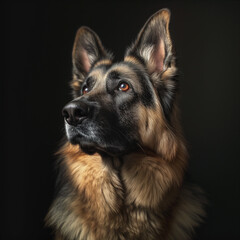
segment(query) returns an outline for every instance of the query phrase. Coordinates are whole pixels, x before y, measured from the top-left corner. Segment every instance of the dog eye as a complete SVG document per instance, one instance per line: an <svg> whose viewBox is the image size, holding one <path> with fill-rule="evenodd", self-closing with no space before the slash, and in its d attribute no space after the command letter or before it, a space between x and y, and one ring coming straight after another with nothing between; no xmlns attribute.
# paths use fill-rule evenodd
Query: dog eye
<svg viewBox="0 0 240 240"><path fill-rule="evenodd" d="M82 93L83 95L87 93L88 91L89 93L89 88L88 87L84 87L82 90Z"/></svg>
<svg viewBox="0 0 240 240"><path fill-rule="evenodd" d="M127 83L121 82L123 83L120 83L118 87L119 91L123 91L124 92L128 91L130 87L129 86Z"/></svg>

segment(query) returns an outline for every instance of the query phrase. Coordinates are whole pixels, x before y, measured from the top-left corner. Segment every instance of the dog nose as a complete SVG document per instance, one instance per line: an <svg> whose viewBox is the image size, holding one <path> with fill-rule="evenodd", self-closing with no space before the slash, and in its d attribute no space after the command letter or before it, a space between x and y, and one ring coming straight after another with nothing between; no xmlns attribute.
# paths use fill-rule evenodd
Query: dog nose
<svg viewBox="0 0 240 240"><path fill-rule="evenodd" d="M88 112L88 108L87 104L86 104L82 102L81 103L77 102L70 102L63 108L62 113L63 117L64 117L68 124L75 126L78 124L80 124L87 116Z"/></svg>

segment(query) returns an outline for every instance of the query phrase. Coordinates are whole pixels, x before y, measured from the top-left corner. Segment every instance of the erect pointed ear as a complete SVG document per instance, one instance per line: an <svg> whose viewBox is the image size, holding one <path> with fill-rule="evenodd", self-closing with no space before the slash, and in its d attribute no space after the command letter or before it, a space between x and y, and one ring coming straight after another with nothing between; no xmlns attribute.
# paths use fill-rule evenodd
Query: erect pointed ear
<svg viewBox="0 0 240 240"><path fill-rule="evenodd" d="M74 95L76 95L80 88L83 81L93 65L98 61L102 59L111 59L111 54L108 53L104 48L97 34L89 28L84 26L80 28L79 28L76 35L73 47L72 55L73 73L73 77L72 86L74 91Z"/></svg>
<svg viewBox="0 0 240 240"><path fill-rule="evenodd" d="M169 27L168 29L170 18L170 11L167 9L162 9L150 17L143 27L138 35L136 42L128 50L126 54L128 56L130 55L141 58L145 63L147 67L149 74L155 73L160 73L164 71L167 67L171 61L172 51L172 45L169 33Z"/></svg>
<svg viewBox="0 0 240 240"><path fill-rule="evenodd" d="M144 63L145 66L149 74L154 86L158 92L163 108L166 118L170 118L169 117L171 110L177 87L176 74L175 59L172 52L172 44L169 32L170 11L167 9L162 9L150 17L138 35L137 39L133 45L128 49L125 56L125 60L135 58Z"/></svg>

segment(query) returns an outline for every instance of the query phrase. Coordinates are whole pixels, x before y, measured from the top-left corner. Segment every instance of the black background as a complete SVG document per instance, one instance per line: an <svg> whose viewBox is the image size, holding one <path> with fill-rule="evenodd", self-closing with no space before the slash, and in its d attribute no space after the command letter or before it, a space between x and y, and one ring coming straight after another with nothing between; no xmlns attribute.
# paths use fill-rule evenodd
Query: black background
<svg viewBox="0 0 240 240"><path fill-rule="evenodd" d="M69 84L71 77L71 51L76 30L84 24L97 31L105 47L115 52L116 59L121 60L126 47L132 42L148 17L161 8L168 7L172 13L170 31L177 54L181 76L181 97L182 121L191 156L189 171L192 179L205 190L209 200L208 215L205 222L199 230L197 239L240 239L239 224L239 159L239 86L240 76L239 65L240 49L239 18L240 6L238 2L225 1L217 2L164 2L160 1L130 2L107 2L79 1L79 4L39 4L33 3L5 4L5 75L1 82L1 96L3 104L1 132L3 133L3 149L4 157L1 163L3 182L2 196L4 200L3 213L4 227L1 231L2 239L51 239L51 231L43 227L43 220L53 197L56 173L54 170L55 152L64 133L61 109L71 98Z"/></svg>

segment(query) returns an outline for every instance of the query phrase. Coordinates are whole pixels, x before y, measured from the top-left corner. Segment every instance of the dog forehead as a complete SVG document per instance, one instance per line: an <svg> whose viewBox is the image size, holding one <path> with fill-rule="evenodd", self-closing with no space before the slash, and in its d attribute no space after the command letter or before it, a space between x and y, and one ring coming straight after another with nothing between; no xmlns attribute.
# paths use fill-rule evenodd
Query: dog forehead
<svg viewBox="0 0 240 240"><path fill-rule="evenodd" d="M89 74L88 77L93 78L96 82L97 88L103 87L106 83L108 81L112 81L121 79L123 82L124 80L129 82L134 86L137 91L141 92L142 88L141 83L141 81L139 81L140 76L139 75L139 71L137 72L135 68L129 63L124 61L122 62L110 64L98 64L94 66L94 67Z"/></svg>
<svg viewBox="0 0 240 240"><path fill-rule="evenodd" d="M108 77L113 78L111 79L118 78L125 78L123 77L130 78L137 78L136 73L133 68L131 68L129 64L125 62L119 62L121 63L116 63L112 65L110 69L109 69L107 73Z"/></svg>
<svg viewBox="0 0 240 240"><path fill-rule="evenodd" d="M93 68L89 74L89 76L96 78L104 78L109 77L112 79L125 76L130 78L131 77L136 77L136 74L133 68L132 68L129 66L131 65L126 62L118 62L120 63L107 64L97 63Z"/></svg>
<svg viewBox="0 0 240 240"><path fill-rule="evenodd" d="M97 80L103 79L106 72L106 70L104 66L96 66L98 67L94 67L89 74L88 77L89 79L89 77L94 79Z"/></svg>

